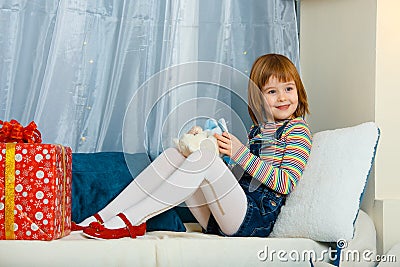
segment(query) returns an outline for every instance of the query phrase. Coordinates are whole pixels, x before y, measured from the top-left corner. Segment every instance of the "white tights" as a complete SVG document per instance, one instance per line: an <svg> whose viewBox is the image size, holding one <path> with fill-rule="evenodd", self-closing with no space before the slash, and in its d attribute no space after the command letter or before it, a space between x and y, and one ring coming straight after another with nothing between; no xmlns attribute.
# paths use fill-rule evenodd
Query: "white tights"
<svg viewBox="0 0 400 267"><path fill-rule="evenodd" d="M123 227L123 222L116 215L122 211L133 225L137 225L146 220L184 202L189 208L202 227L206 228L211 212L224 234L233 234L237 231L243 220L247 209L247 199L243 190L232 173L219 157L208 151L196 151L186 158L175 148L168 148L144 170L111 202L98 213L105 222L106 227L116 228ZM86 225L95 220L93 216L83 221L80 225Z"/></svg>

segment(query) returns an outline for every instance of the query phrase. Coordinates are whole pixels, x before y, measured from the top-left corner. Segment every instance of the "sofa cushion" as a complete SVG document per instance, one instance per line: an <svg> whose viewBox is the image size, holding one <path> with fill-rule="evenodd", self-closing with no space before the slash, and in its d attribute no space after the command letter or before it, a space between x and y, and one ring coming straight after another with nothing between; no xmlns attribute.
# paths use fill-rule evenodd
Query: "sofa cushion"
<svg viewBox="0 0 400 267"><path fill-rule="evenodd" d="M314 134L313 143L310 156L302 177L296 188L287 198L286 203L282 208L281 212L277 219L271 237L304 237L319 241L335 242L341 239L350 240L353 236L354 229L353 225L358 213L363 192L366 186L368 176L371 168L379 137L379 130L374 123L370 122L347 128L325 131Z"/></svg>
<svg viewBox="0 0 400 267"><path fill-rule="evenodd" d="M222 237L198 233L158 231L148 233L142 237L134 239L128 238L103 241L89 239L78 233L74 233L64 238L49 242L36 242L21 240L10 241L0 240L0 250L1 266L102 266L106 267L113 266L163 266L167 267L184 266L196 267L209 266L283 266L310 267L310 251L314 252L317 257L324 256L320 261L328 261L328 245L307 239L287 239L247 237ZM24 257L11 256L17 254Z"/></svg>
<svg viewBox="0 0 400 267"><path fill-rule="evenodd" d="M72 173L73 177L72 182L72 220L78 222L94 214L103 208L123 190L140 172L151 163L147 155L143 153L131 154L125 154L121 152L101 152L97 153L73 153L72 162ZM150 219L147 223L147 230L150 231L158 230L185 231L185 227L175 210L172 209ZM128 169L125 159L129 162L130 169Z"/></svg>

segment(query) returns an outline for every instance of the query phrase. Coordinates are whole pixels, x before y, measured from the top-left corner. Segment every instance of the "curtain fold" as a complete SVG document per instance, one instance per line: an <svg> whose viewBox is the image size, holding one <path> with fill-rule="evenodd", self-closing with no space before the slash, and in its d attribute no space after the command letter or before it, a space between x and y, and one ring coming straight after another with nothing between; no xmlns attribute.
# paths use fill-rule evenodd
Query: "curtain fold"
<svg viewBox="0 0 400 267"><path fill-rule="evenodd" d="M250 2L243 0L168 0L164 1L152 0L55 0L51 1L35 0L0 0L0 120L16 119L25 125L33 119L37 123L46 143L61 143L72 147L74 152L123 151L124 119L132 99L143 84L163 70L190 62L213 62L231 67L246 77L254 60L260 55L273 52L285 54L298 66L299 62L298 35L294 0L254 0ZM229 88L224 88L217 83L191 81L168 90L169 86L175 82L170 77L163 77L158 83L158 87L140 95L140 100L131 111L135 113L131 120L142 120L143 129L130 137L133 151L146 150L153 158L167 146L172 145L172 138L192 125L204 121L208 114L227 117L228 125L235 132L240 130L233 124L233 120L248 120L243 100L237 98ZM184 114L188 109L198 116L189 121ZM229 83L222 82L226 87L235 86L232 78ZM149 110L149 114L143 114L142 110ZM212 80L225 79L221 76Z"/></svg>

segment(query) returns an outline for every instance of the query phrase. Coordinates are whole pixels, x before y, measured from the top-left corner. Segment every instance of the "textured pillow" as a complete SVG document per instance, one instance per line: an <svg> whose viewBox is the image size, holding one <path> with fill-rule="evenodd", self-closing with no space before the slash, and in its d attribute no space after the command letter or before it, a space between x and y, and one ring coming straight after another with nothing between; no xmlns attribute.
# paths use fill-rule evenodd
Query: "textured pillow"
<svg viewBox="0 0 400 267"><path fill-rule="evenodd" d="M113 199L133 180L132 175L135 177L145 168L151 163L147 155L143 153L133 154L126 154L132 174L130 172L127 166L123 152L101 152L97 153L73 153L72 162L72 173L73 177L72 182L72 221L79 222L94 214L103 208ZM186 230L181 220L175 210L171 209L150 219L147 223L147 231L163 230L176 231L182 232Z"/></svg>
<svg viewBox="0 0 400 267"><path fill-rule="evenodd" d="M361 199L373 161L379 137L379 130L374 123L369 122L352 127L342 129L330 130L317 133L313 136L313 142L310 156L302 177L296 188L288 197L275 224L271 237L301 237L308 238L318 241L335 242L341 239L350 240L353 236L354 229L353 224L358 214Z"/></svg>

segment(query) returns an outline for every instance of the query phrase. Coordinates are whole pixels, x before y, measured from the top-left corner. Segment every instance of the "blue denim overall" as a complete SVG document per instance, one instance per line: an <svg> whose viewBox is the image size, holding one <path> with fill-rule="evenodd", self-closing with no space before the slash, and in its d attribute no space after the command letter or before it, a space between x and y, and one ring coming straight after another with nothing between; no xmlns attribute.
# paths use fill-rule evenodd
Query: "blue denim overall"
<svg viewBox="0 0 400 267"><path fill-rule="evenodd" d="M243 221L237 232L234 234L229 236L242 237L246 237L250 236L255 237L266 237L270 234L279 213L286 200L286 196L276 192L265 185L262 184L254 190L249 190L251 179L253 179L251 175L245 172L238 182L242 187L247 197L247 211ZM211 234L215 234L223 236L228 236L222 232L213 215L211 214L208 222L207 229L203 232ZM261 148L261 141L256 141L250 145L250 152L259 157ZM280 139L284 129L288 122L287 120L281 127L279 127L275 133L275 138ZM253 128L249 135L249 140L250 140L260 133L260 128L258 126Z"/></svg>

